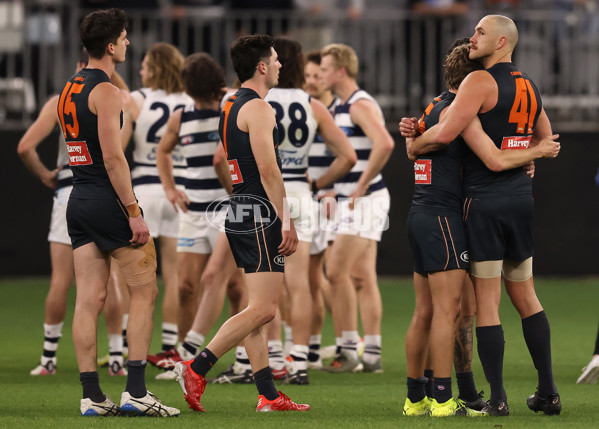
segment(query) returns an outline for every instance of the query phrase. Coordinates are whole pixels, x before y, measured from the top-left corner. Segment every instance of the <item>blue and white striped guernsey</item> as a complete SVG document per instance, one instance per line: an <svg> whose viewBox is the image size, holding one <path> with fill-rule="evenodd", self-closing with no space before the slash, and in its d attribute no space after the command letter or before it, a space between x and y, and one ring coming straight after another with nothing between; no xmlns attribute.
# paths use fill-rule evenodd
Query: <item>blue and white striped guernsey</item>
<svg viewBox="0 0 599 429"><path fill-rule="evenodd" d="M162 89L154 90L143 88L131 94L134 99L143 98L139 115L136 121L133 136L135 145L133 153L134 167L132 171L132 182L134 186L154 184L162 187L156 165L156 149L161 138L165 131L168 119L175 110L184 106L190 102L191 98L186 93L172 93L168 94ZM175 181L177 185L183 185L185 176L185 158L176 147L172 155Z"/></svg>
<svg viewBox="0 0 599 429"><path fill-rule="evenodd" d="M337 181L334 186L337 196L341 198L347 197L356 189L357 183L361 175L367 166L373 144L364 133L362 129L351 121L350 110L351 105L359 100L364 99L368 100L375 104L381 115L381 121L384 125L384 118L379 105L374 98L363 90L357 89L349 98L346 103L336 105L334 109L335 124L345 133L356 153L358 158L357 162L348 174ZM369 193L386 188L382 175L379 172L371 181L367 191Z"/></svg>
<svg viewBox="0 0 599 429"><path fill-rule="evenodd" d="M307 185L306 173L308 166L308 154L317 130L317 125L310 102L310 97L303 89L289 88L272 88L264 99L271 104L276 115L280 141L278 148L282 163L282 173L283 179L287 186L291 182L303 182Z"/></svg>
<svg viewBox="0 0 599 429"><path fill-rule="evenodd" d="M309 152L308 169L308 173L311 179L312 180L316 180L324 174L335 159L335 155L329 150L321 136L317 132ZM331 113L338 102L338 98L335 98L327 108Z"/></svg>
<svg viewBox="0 0 599 429"><path fill-rule="evenodd" d="M179 147L187 163L187 168L185 184L185 191L191 202L189 209L194 212L205 212L213 201L227 196L227 192L222 186L216 174L213 164L214 155L220 142L218 130L220 111L207 109L197 110L193 102L186 105L182 114L179 132L180 141Z"/></svg>

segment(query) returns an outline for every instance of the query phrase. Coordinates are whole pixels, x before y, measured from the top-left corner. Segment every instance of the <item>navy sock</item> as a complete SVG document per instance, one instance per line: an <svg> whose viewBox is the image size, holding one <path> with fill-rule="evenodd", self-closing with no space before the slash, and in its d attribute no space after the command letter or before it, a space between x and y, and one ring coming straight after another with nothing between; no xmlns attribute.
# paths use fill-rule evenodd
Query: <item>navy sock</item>
<svg viewBox="0 0 599 429"><path fill-rule="evenodd" d="M599 353L599 329L597 334L595 346L594 352L594 355L598 355Z"/></svg>
<svg viewBox="0 0 599 429"><path fill-rule="evenodd" d="M479 395L476 389L473 373L471 372L456 373L456 379L458 387L459 393L459 399L467 401L473 401L477 399Z"/></svg>
<svg viewBox="0 0 599 429"><path fill-rule="evenodd" d="M254 373L254 378L256 386L258 390L259 395L263 395L267 400L273 400L279 397L279 394L274 384L272 372L271 368L268 366Z"/></svg>
<svg viewBox="0 0 599 429"><path fill-rule="evenodd" d="M133 397L137 398L141 398L145 396L147 392L145 381L145 372L147 361L145 360L138 360L134 361L130 360L127 363L128 368L128 372L126 390Z"/></svg>
<svg viewBox="0 0 599 429"><path fill-rule="evenodd" d="M552 365L550 339L550 328L549 323L544 310L529 317L522 319L522 328L525 340L535 367L538 372L538 395L544 399L549 395L557 393L557 389L554 382L552 370Z"/></svg>
<svg viewBox="0 0 599 429"><path fill-rule="evenodd" d="M425 390L425 385L428 380L424 377L420 377L422 378L415 379L408 377L407 380L407 385L408 391L407 395L409 400L413 403L419 402L427 396Z"/></svg>
<svg viewBox="0 0 599 429"><path fill-rule="evenodd" d="M209 349L205 348L194 360L191 364L191 369L197 374L203 377L205 377L207 373L214 365L218 359Z"/></svg>
<svg viewBox="0 0 599 429"><path fill-rule="evenodd" d="M97 403L103 402L106 398L100 387L99 382L99 377L97 371L92 372L84 372L80 373L80 381L82 385L83 390L83 394L82 398L88 398Z"/></svg>
<svg viewBox="0 0 599 429"><path fill-rule="evenodd" d="M442 378L436 377L434 380L434 397L439 404L446 402L452 398L452 385L450 377Z"/></svg>
<svg viewBox="0 0 599 429"><path fill-rule="evenodd" d="M487 380L491 388L491 395L490 399L492 403L497 404L508 400L503 384L503 361L505 344L503 331L501 325L494 326L478 327L476 329L478 354Z"/></svg>
<svg viewBox="0 0 599 429"><path fill-rule="evenodd" d="M425 369L424 373L424 377L428 378L428 380L425 385L425 390L426 394L429 398L433 398L434 386L433 388L434 378L434 371L431 369Z"/></svg>

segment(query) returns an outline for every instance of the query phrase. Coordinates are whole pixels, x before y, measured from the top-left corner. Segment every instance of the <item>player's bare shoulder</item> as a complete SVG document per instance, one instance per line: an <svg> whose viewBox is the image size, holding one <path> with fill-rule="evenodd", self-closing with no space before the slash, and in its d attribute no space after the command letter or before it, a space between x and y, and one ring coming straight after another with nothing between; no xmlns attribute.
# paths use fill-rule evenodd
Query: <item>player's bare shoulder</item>
<svg viewBox="0 0 599 429"><path fill-rule="evenodd" d="M123 106L122 93L116 86L109 82L101 82L93 88L89 94L88 105L91 112L97 115L99 108L103 110L117 111L121 111Z"/></svg>
<svg viewBox="0 0 599 429"><path fill-rule="evenodd" d="M274 111L269 103L260 98L254 98L247 102L240 108L237 119L237 124L239 129L244 132L248 132L251 127L256 126L261 126L274 125L276 123L276 119Z"/></svg>

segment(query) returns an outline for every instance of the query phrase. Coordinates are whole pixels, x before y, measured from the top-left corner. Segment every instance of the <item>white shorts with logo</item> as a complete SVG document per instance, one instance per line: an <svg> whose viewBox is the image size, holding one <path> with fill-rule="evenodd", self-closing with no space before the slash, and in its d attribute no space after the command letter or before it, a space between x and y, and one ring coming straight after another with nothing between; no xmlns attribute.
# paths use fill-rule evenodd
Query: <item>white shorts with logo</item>
<svg viewBox="0 0 599 429"><path fill-rule="evenodd" d="M338 202L336 214L337 224L336 235L353 235L380 242L383 231L387 230L389 226L389 220L388 215L390 207L390 194L386 188L371 193L360 198L356 202L352 211L349 207L349 200L345 199Z"/></svg>
<svg viewBox="0 0 599 429"><path fill-rule="evenodd" d="M69 197L73 186L68 186L58 189L55 193L53 199L53 203L48 240L50 242L55 242L71 246L72 245L67 226L66 213Z"/></svg>
<svg viewBox="0 0 599 429"><path fill-rule="evenodd" d="M144 219L148 226L151 236L155 238L160 237L166 237L177 238L179 229L179 213L176 212L172 204L168 200L161 184L146 184L140 185L134 187L134 192L143 211Z"/></svg>
<svg viewBox="0 0 599 429"><path fill-rule="evenodd" d="M314 201L313 205L316 222L312 237L312 241L310 249L310 255L316 255L320 254L326 250L330 242L334 241L335 233L335 220L327 218L323 202L321 201Z"/></svg>
<svg viewBox="0 0 599 429"><path fill-rule="evenodd" d="M212 253L219 233L225 231L224 224L228 207L215 214L208 212L193 212L189 211L180 215L180 222L178 236L177 252L183 253L210 254Z"/></svg>
<svg viewBox="0 0 599 429"><path fill-rule="evenodd" d="M314 229L317 227L316 220L314 217L314 212L312 195L308 188L307 182L285 182L287 200L299 241L311 243Z"/></svg>

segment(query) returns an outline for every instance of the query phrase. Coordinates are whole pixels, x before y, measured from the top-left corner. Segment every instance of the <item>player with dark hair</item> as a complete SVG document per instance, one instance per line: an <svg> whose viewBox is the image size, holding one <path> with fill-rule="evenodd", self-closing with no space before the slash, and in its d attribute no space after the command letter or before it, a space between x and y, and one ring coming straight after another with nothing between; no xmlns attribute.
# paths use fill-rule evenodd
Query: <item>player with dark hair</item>
<svg viewBox="0 0 599 429"><path fill-rule="evenodd" d="M503 370L504 338L498 311L500 298L502 272L508 295L521 317L524 337L538 374L538 391L527 399L527 406L535 412L542 411L546 414L560 414L561 402L554 382L551 362L550 329L547 317L535 293L532 271L533 241L533 205L531 180L521 168L513 168L502 171L500 158L491 154L491 162L484 161L479 152L475 151L467 154L463 172L465 198L463 209L466 224L473 282L475 287L477 306L477 335L479 356L487 379L491 386L491 399L483 411L499 416L509 415L506 392L503 386ZM414 156L450 143L460 134L468 142L468 125L478 116L485 132L493 141L495 148L487 146L486 151L497 150L515 152L533 146L544 137L552 136L551 125L543 108L540 93L532 81L511 63L511 57L518 40L518 31L512 19L499 15L487 15L479 22L471 39L470 59L479 61L486 69L471 73L461 84L455 100L437 126L431 128L413 142L408 142L408 152Z"/></svg>
<svg viewBox="0 0 599 429"><path fill-rule="evenodd" d="M77 290L77 296L73 324L73 336L83 390L80 411L83 416L110 416L125 413L131 415L176 416L180 410L162 405L158 399L146 389L145 380L146 359L152 331L153 311L157 292L156 279L156 255L153 242L132 188L131 178L120 140L120 128L122 124L122 106L120 90L108 81L117 63L124 62L128 44L126 28L128 18L121 9L109 9L88 14L81 23L81 38L90 56L88 66L69 79L61 94L58 105L58 114L69 157L69 164L73 174L73 187L67 207L67 225L72 243ZM131 299L128 327L129 356L127 386L121 397L120 408L101 391L97 370L97 320L105 300L111 257L117 262L126 280Z"/></svg>
<svg viewBox="0 0 599 429"><path fill-rule="evenodd" d="M186 281L192 284L203 284L202 293L193 322L187 332L183 333L184 339L177 349L178 361L192 359L198 354L206 336L221 313L228 281L235 293L242 295L244 286L241 273L236 273L236 267L224 231L224 213L219 209L227 206L220 204L231 191L231 180L224 154L219 144L218 125L220 114L219 104L224 93L225 81L223 68L207 53L195 53L186 58L181 74L186 93L194 99L171 115L156 151L156 163L167 198L176 210L180 211L179 240L178 252L184 257L179 258L180 272L187 272ZM187 162L185 191L177 189L173 168L172 154L177 146ZM174 371L162 374L161 378L175 377ZM250 369L248 382L252 382Z"/></svg>
<svg viewBox="0 0 599 429"><path fill-rule="evenodd" d="M259 396L257 411L309 411L310 405L295 403L275 388L269 363L265 325L274 318L283 284L284 259L295 251L298 239L286 202L280 162L277 150L278 134L275 115L271 107L264 99L270 89L277 85L280 67L273 45L273 39L265 34L240 37L231 46L231 56L234 68L241 82L241 88L227 100L221 116L219 131L229 166L233 187L233 194L225 223L226 232L237 266L244 269L248 293L248 305L244 310L227 320L204 350L193 360L176 363L175 370L189 406L196 411L204 411L200 401L206 385L206 375L220 357L243 340L250 360Z"/></svg>
<svg viewBox="0 0 599 429"><path fill-rule="evenodd" d="M320 219L314 216L312 196L320 189L332 186L334 182L346 175L355 164L357 159L356 154L344 133L337 127L332 116L323 104L309 95L302 89L304 80L303 75L304 58L299 42L286 38L275 38L275 48L282 66L277 87L270 90L265 100L269 102L275 111L280 141L278 149L281 155L283 178L293 221L297 229L299 242L296 252L285 261L285 280L290 303L290 318L294 344L289 354L293 360L289 366L289 374L284 382L294 384L308 384L307 365L312 318L305 315L311 313L312 303L314 299L309 280L310 248L314 229L321 227ZM308 154L317 132L323 139L327 147L336 157L322 175L309 183L306 174L308 166Z"/></svg>
<svg viewBox="0 0 599 429"><path fill-rule="evenodd" d="M36 150L37 146L58 126L57 110L59 95L54 95L43 106L38 117L20 140L17 151L26 167L49 188L55 190L48 239L50 246L50 252L52 272L45 308L43 353L38 366L31 371L30 375L56 375L57 358L56 351L61 337L67 302L67 293L71 286L74 275L71 241L68 235L66 219L66 209L69 196L72 189L72 173L68 166L68 155L63 136L59 132L58 156L56 168L51 171L42 163ZM122 315L120 304L116 272L119 268L115 265L108 284L108 299L104 309L109 339L110 357L107 361L110 375L126 375L126 371L123 367L123 340L121 334ZM83 48L75 70L76 74L88 64L88 54ZM128 89L116 71L111 77L111 81L122 89Z"/></svg>

